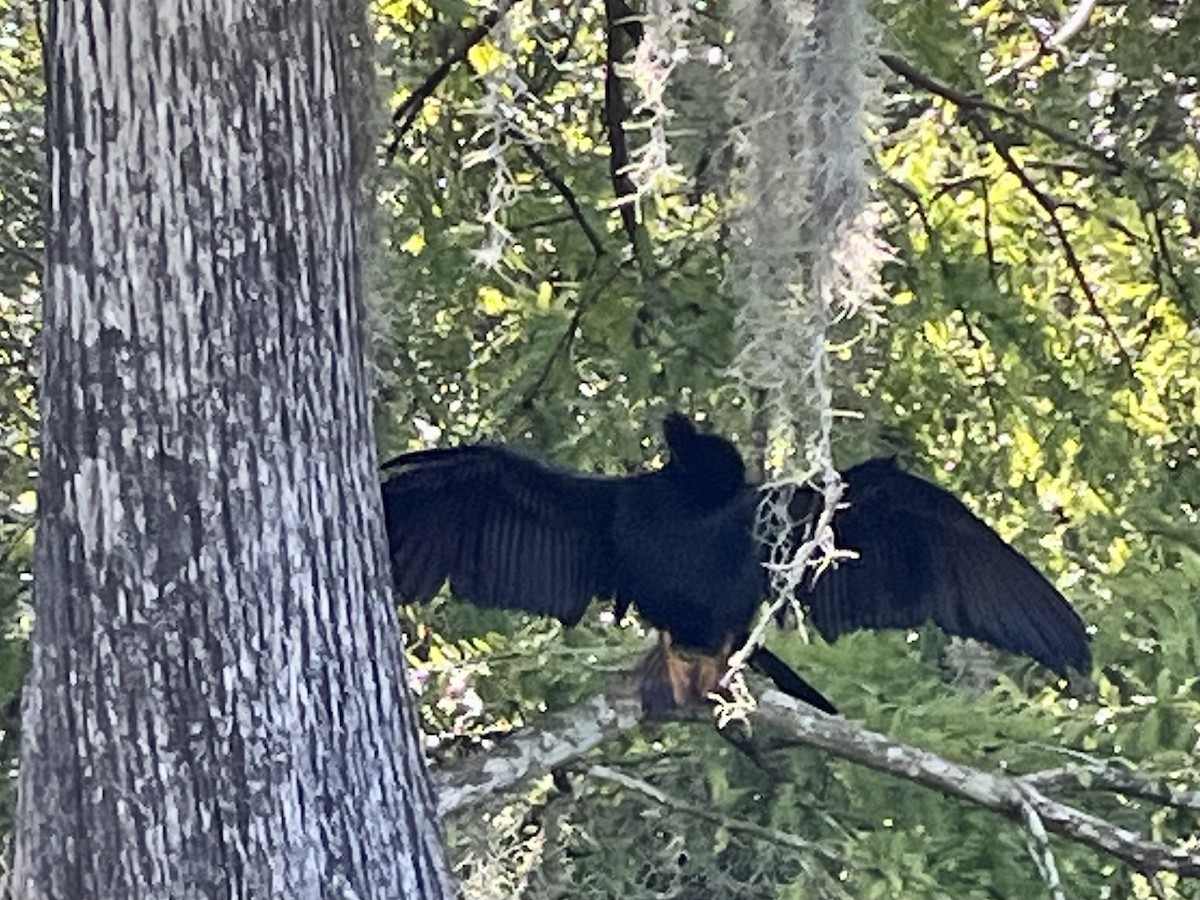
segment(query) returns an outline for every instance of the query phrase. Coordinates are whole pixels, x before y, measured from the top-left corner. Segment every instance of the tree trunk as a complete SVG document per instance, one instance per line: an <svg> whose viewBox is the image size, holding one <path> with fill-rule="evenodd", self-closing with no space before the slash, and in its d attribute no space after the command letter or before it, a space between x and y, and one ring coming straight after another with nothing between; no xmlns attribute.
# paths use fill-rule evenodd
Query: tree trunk
<svg viewBox="0 0 1200 900"><path fill-rule="evenodd" d="M365 366L353 107L354 53L370 39L359 0L122 0L54 0L49 4L48 235L35 633L26 707L12 891L20 898L434 898L452 895L402 668L402 652L389 601Z"/></svg>

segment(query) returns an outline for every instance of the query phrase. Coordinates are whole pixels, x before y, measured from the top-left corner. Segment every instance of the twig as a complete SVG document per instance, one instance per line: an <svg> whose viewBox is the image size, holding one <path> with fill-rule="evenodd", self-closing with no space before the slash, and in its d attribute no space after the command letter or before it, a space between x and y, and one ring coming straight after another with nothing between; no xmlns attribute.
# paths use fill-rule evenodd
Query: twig
<svg viewBox="0 0 1200 900"><path fill-rule="evenodd" d="M545 156L524 136L514 130L510 133L520 144L525 154L557 191L567 204L574 218L580 226L597 257L602 256L606 252L600 237L588 221L573 191Z"/></svg>
<svg viewBox="0 0 1200 900"><path fill-rule="evenodd" d="M27 266L40 275L43 267L44 261L41 257L4 239L0 239L0 250L13 257L21 259Z"/></svg>
<svg viewBox="0 0 1200 900"><path fill-rule="evenodd" d="M574 312L537 378L521 397L517 407L523 409L529 409L549 378L558 359L567 354L573 343L583 316L592 303L602 294L617 276L619 269L614 266L607 276L598 281L592 282L594 286L587 294L579 298ZM592 281L590 272L583 282Z"/></svg>
<svg viewBox="0 0 1200 900"><path fill-rule="evenodd" d="M1133 362L1114 327L1105 315L1088 279L1065 226L1058 214L1059 202L1043 191L1022 168L1013 155L1007 143L977 115L968 120L1000 157L1011 174L1015 176L1048 218L1057 236L1068 264L1092 314L1097 317L1113 342L1126 368L1132 373L1134 367Z"/></svg>
<svg viewBox="0 0 1200 900"><path fill-rule="evenodd" d="M1161 256L1167 275L1175 286L1177 293L1177 298L1195 321L1200 321L1200 309L1193 304L1193 300L1189 286L1181 277L1174 262L1166 234L1163 218L1160 214L1160 203L1156 202L1154 210L1147 211L1146 215L1153 220L1153 232L1154 240L1157 246L1157 256Z"/></svg>
<svg viewBox="0 0 1200 900"><path fill-rule="evenodd" d="M425 101L429 99L454 68L466 58L470 50L480 42L508 12L517 0L499 0L496 7L485 15L478 24L462 33L448 55L398 107L393 114L394 129L386 148L388 163L393 160L403 138L413 124Z"/></svg>
<svg viewBox="0 0 1200 900"><path fill-rule="evenodd" d="M983 375L983 391L993 425L993 433L999 433L1002 429L1002 423L993 389L994 374L989 368L985 355L985 349L987 344L986 335L982 336L971 320L966 307L960 303L957 308L962 318L965 330ZM960 365L960 370L969 383L970 375ZM952 353L951 358L958 366L958 361Z"/></svg>
<svg viewBox="0 0 1200 900"><path fill-rule="evenodd" d="M571 212L566 212L553 215L518 224L509 224L509 231L516 234L523 232L535 230L541 228L556 225L575 220L576 216Z"/></svg>
<svg viewBox="0 0 1200 900"><path fill-rule="evenodd" d="M980 177L983 207L983 223L985 246L988 267L989 279L995 289L999 292L1000 288L998 273L999 268L994 237L992 231L992 207L988 180L984 177Z"/></svg>
<svg viewBox="0 0 1200 900"><path fill-rule="evenodd" d="M983 110L1014 121L1042 134L1061 144L1072 148L1090 157L1100 163L1113 175L1120 175L1127 169L1126 164L1113 154L1098 149L1070 134L1040 121L1025 113L985 100L979 96L956 89L922 72L900 57L886 53L879 56L886 66L912 84L968 110Z"/></svg>
<svg viewBox="0 0 1200 900"><path fill-rule="evenodd" d="M649 798L659 805L721 826L733 832L739 832L808 854L815 854L830 864L840 867L848 865L845 861L818 844L804 839L792 833L762 826L739 819L727 817L710 809L695 805L671 796L645 781L625 774L603 765L597 764L589 767L587 773L590 777L613 783Z"/></svg>

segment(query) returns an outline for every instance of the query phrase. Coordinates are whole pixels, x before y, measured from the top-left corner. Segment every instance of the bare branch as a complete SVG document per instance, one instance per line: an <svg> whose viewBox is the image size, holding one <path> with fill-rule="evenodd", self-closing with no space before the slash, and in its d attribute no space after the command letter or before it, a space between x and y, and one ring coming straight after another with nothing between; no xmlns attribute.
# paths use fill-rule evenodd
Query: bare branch
<svg viewBox="0 0 1200 900"><path fill-rule="evenodd" d="M778 728L807 745L819 747L840 758L923 785L998 813L1028 828L1050 890L1058 891L1056 870L1045 837L1052 834L1112 855L1148 878L1164 870L1188 877L1200 877L1200 849L1176 847L1144 839L1137 833L1045 796L1041 789L1072 783L1064 768L1025 776L990 773L894 740L839 717L823 714L775 690L764 692L750 722ZM536 727L521 729L485 753L433 774L442 816L567 764L641 722L642 714L637 687L627 675L603 693L569 710L548 717ZM653 786L623 782L628 777L594 765L589 774L616 782L666 805L708 818L715 814L653 792ZM1200 801L1194 792L1164 792L1150 779L1140 784L1138 794L1191 809ZM798 838L748 823L737 823L737 829L808 852L816 849L826 859L834 858ZM1138 780L1109 766L1089 767L1094 780L1080 786L1120 787Z"/></svg>
<svg viewBox="0 0 1200 900"><path fill-rule="evenodd" d="M1200 876L1200 851L1173 847L1141 838L1138 834L1051 799L1018 778L990 773L945 759L927 751L906 745L847 721L815 711L775 690L765 692L752 719L782 728L809 745L821 747L845 759L940 790L948 795L965 799L1024 823L1026 803L1041 820L1046 831L1100 850L1119 859L1144 875L1166 870L1190 877Z"/></svg>

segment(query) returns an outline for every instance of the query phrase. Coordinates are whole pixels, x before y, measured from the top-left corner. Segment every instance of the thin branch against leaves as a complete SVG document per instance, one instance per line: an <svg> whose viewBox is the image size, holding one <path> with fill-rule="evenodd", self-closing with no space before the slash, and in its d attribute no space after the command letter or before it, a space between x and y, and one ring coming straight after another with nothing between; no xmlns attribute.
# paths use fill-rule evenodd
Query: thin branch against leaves
<svg viewBox="0 0 1200 900"><path fill-rule="evenodd" d="M530 409L548 381L557 362L568 355L578 333L583 316L591 306L607 289L616 278L620 269L614 265L606 275L596 280L593 279L595 267L582 279L582 283L590 285L589 289L578 298L575 309L554 348L547 358L540 374L523 394L519 403L519 409Z"/></svg>
<svg viewBox="0 0 1200 900"><path fill-rule="evenodd" d="M36 253L15 244L5 239L0 238L0 249L6 254L19 259L27 265L32 271L40 273L43 263L41 256Z"/></svg>
<svg viewBox="0 0 1200 900"><path fill-rule="evenodd" d="M470 50L481 42L506 15L517 0L500 0L494 9L485 14L477 25L461 33L446 56L397 108L393 114L394 125L391 137L386 146L386 159L389 163L394 159L404 137L411 128L425 103L458 65L466 59Z"/></svg>
<svg viewBox="0 0 1200 900"><path fill-rule="evenodd" d="M1030 831L1032 845L1039 849L1039 867L1048 867L1046 836L1052 835L1092 848L1117 859L1149 878L1164 871L1191 878L1200 877L1200 848L1176 846L1146 839L1133 831L1046 796L1045 790L1058 786L1097 787L1103 791L1133 786L1133 781L1123 780L1111 766L1100 765L1093 783L1081 778L1071 782L1060 768L1022 776L991 772L953 761L870 730L840 717L825 715L775 690L765 691L748 719L753 726L774 728L805 745L818 747L838 757L930 788L993 811L1028 828L1034 820L1039 824ZM515 732L486 754L433 772L442 814L457 811L499 792L573 762L610 739L641 724L642 712L632 680L624 679L580 705L546 718L542 724ZM1194 807L1194 792L1155 793L1153 779L1138 784L1138 790L1172 806ZM1042 868L1043 874L1052 885L1057 868ZM696 712L697 722L708 714Z"/></svg>
<svg viewBox="0 0 1200 900"><path fill-rule="evenodd" d="M1096 148L1072 134L1045 123L1026 113L985 100L981 96L954 88L921 71L899 56L886 53L880 55L881 61L895 73L913 85L951 102L962 109L989 112L1042 134L1059 144L1074 150L1093 160L1110 175L1122 175L1126 170L1128 165L1114 153Z"/></svg>
<svg viewBox="0 0 1200 900"><path fill-rule="evenodd" d="M615 784L656 804L685 815L711 822L731 832L739 833L797 851L807 874L815 877L819 874L808 861L811 857L818 857L827 864L842 869L847 868L847 862L820 845L783 830L764 826L741 819L724 815L711 809L684 801L665 792L646 781L623 773L607 766L596 764L587 768L587 775L593 779ZM840 885L836 885L839 897L851 897Z"/></svg>
<svg viewBox="0 0 1200 900"><path fill-rule="evenodd" d="M1089 310L1100 322L1102 327L1113 342L1118 354L1127 370L1132 372L1134 364L1117 331L1105 314L1083 268L1081 260L1075 250L1068 231L1059 214L1060 204L1039 187L1016 160L1007 141L978 116L970 116L967 123L989 143L1004 163L1009 172L1014 175L1042 210L1051 224L1070 269L1087 303Z"/></svg>
<svg viewBox="0 0 1200 900"><path fill-rule="evenodd" d="M585 213L575 194L563 177L541 151L533 144L529 138L513 129L511 133L529 160L538 168L567 204L574 219L576 220L597 257L604 255L606 251L600 236L587 220Z"/></svg>

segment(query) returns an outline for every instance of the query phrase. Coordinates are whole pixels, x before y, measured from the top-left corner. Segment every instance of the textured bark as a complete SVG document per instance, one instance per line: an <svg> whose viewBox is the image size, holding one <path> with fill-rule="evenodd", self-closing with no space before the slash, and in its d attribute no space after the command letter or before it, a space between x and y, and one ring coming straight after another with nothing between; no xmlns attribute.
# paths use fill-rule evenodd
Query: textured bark
<svg viewBox="0 0 1200 900"><path fill-rule="evenodd" d="M433 773L440 815L448 815L528 779L549 773L559 766L573 761L640 723L643 717L640 690L637 680L627 677L607 690L570 709L544 717L535 726L520 729L492 747L484 754L470 757L453 767Z"/></svg>
<svg viewBox="0 0 1200 900"><path fill-rule="evenodd" d="M42 407L44 430L35 586L37 619L26 705L12 891L21 898L433 898L452 894L402 671L402 655L388 596L364 356L362 292L354 174L350 46L368 35L358 1L280 0L54 0L49 5L49 223Z"/></svg>

